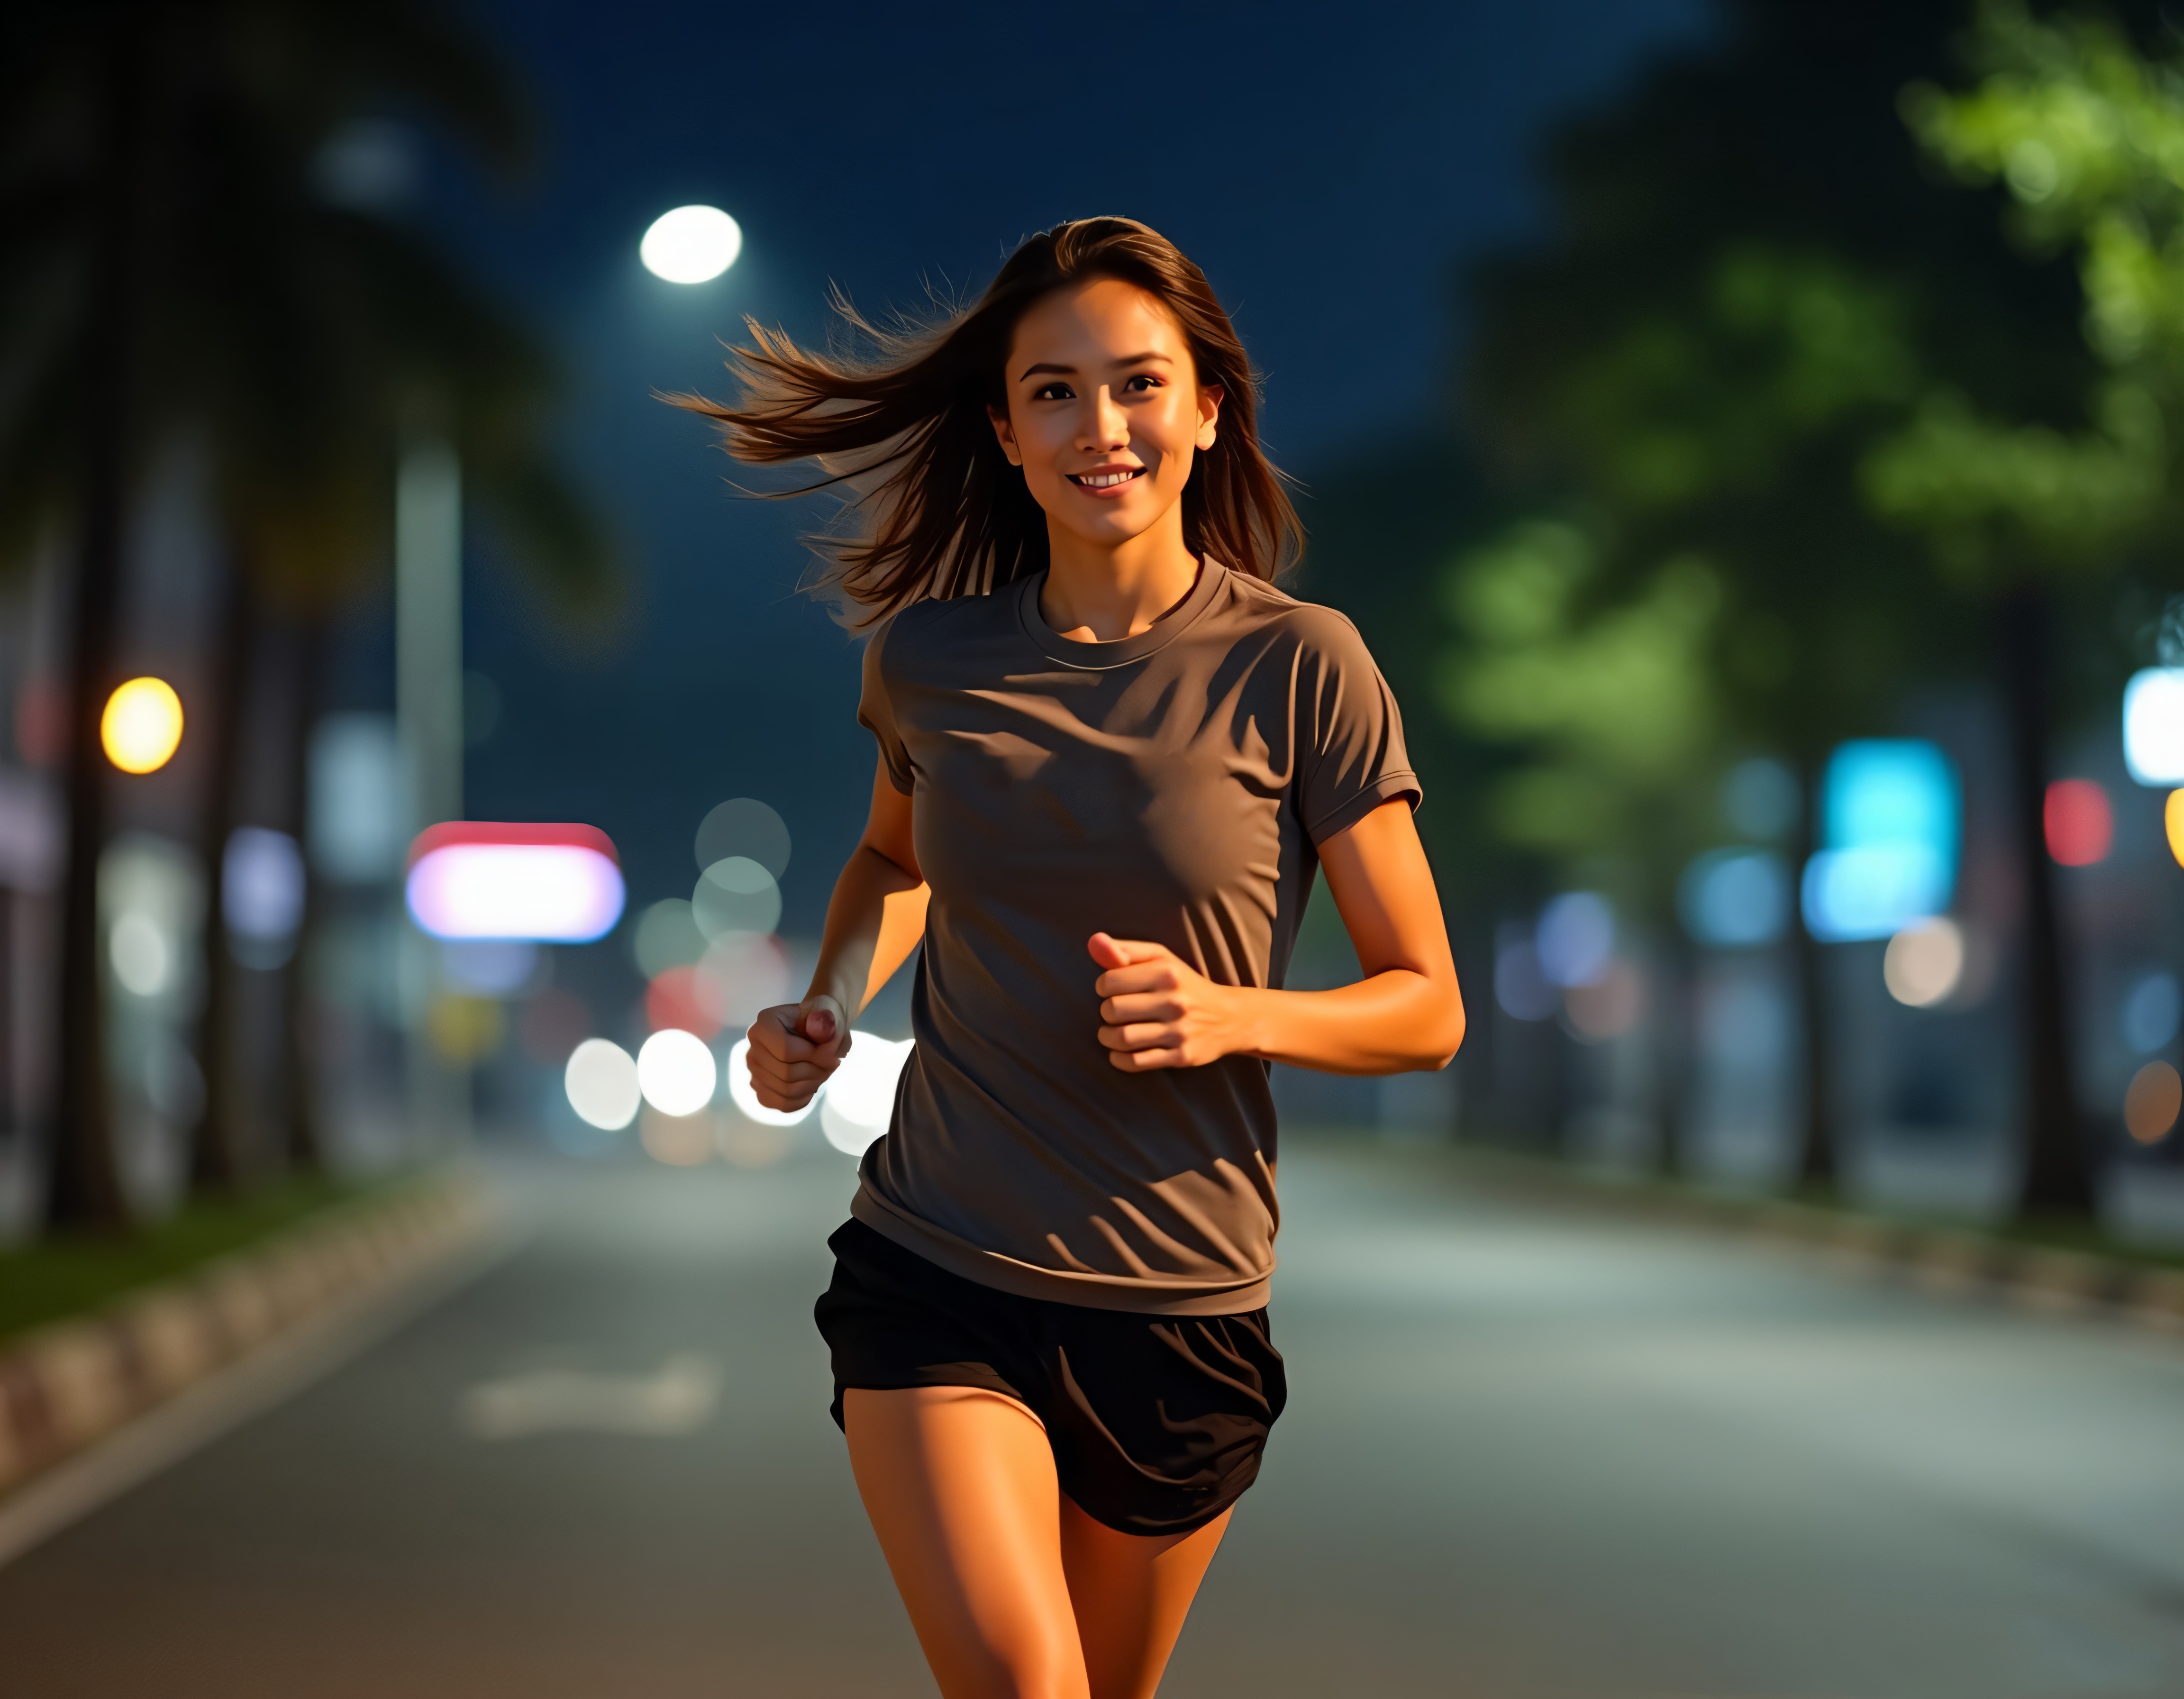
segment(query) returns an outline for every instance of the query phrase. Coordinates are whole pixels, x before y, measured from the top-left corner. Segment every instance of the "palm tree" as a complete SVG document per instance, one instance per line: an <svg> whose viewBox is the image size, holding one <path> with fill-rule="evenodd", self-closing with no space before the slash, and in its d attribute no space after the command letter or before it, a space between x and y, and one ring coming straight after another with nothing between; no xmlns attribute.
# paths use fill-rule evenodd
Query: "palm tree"
<svg viewBox="0 0 2184 1699"><path fill-rule="evenodd" d="M0 395L0 515L19 542L58 516L76 535L69 855L63 921L62 1089L52 1200L56 1217L102 1223L126 1220L105 1098L96 880L108 831L97 716L114 682L125 514L142 467L179 442L200 448L230 552L231 610L210 675L229 699L204 705L222 744L209 811L213 867L237 811L253 637L274 613L316 623L377 577L385 559L395 457L405 433L429 416L465 455L471 487L534 582L562 606L598 604L612 582L599 529L545 455L538 433L551 367L512 315L464 280L417 230L385 214L330 199L319 178L327 145L357 119L394 105L437 120L489 161L511 161L521 136L516 101L489 53L437 8L408 3L351 8L325 0L201 0L164 6L113 0L42 19L32 51L14 57L0 144L11 382ZM231 1180L243 1161L225 1038L235 990L215 896L202 1174Z"/></svg>

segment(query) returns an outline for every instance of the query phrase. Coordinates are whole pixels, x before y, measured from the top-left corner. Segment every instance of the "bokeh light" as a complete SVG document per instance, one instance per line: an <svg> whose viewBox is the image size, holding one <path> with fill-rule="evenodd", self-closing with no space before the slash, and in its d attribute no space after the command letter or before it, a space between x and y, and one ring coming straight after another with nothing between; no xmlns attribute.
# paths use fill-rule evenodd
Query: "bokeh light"
<svg viewBox="0 0 2184 1699"><path fill-rule="evenodd" d="M2184 1107L2184 1079L2176 1067L2164 1061L2149 1061L2135 1074L2126 1091L2124 1110L2125 1125L2131 1138L2142 1145L2156 1144L2170 1134Z"/></svg>
<svg viewBox="0 0 2184 1699"><path fill-rule="evenodd" d="M2046 842L2050 855L2059 865L2075 867L2097 865L2109 855L2114 839L2114 816L2107 794L2100 785L2092 780L2069 778L2052 782L2044 797L2043 820Z"/></svg>
<svg viewBox="0 0 2184 1699"><path fill-rule="evenodd" d="M713 1100L717 1084L717 1066L709 1046L693 1033L672 1028L653 1033L640 1049L637 1060L638 1085L646 1102L668 1117L693 1116Z"/></svg>
<svg viewBox="0 0 2184 1699"><path fill-rule="evenodd" d="M1540 970L1549 983L1563 989L1596 983L1608 969L1615 943L1614 912L1606 899L1597 893L1582 891L1566 894L1550 901L1541 911L1534 941Z"/></svg>
<svg viewBox="0 0 2184 1699"><path fill-rule="evenodd" d="M174 950L163 927L150 916L134 909L122 912L113 922L109 935L109 959L116 980L131 994L145 999L159 996L172 984L176 966Z"/></svg>
<svg viewBox="0 0 2184 1699"><path fill-rule="evenodd" d="M1814 936L1829 943L1884 939L1947 908L1953 889L1960 837L1960 788L1953 765L1939 746L1923 739L1869 739L1844 743L1831 755L1824 783L1822 816L1825 847L1811 859L1802 874L1801 893L1805 919Z"/></svg>
<svg viewBox="0 0 2184 1699"><path fill-rule="evenodd" d="M2184 788L2171 792L2164 803L2164 827L2167 841L2174 860L2181 866L2184 866Z"/></svg>
<svg viewBox="0 0 2184 1699"><path fill-rule="evenodd" d="M744 1038L733 1044L722 1072L732 1103L743 1116L758 1125L784 1128L800 1125L812 1114L816 1106L816 1099L795 1111L781 1111L760 1104L750 1081L748 1058L750 1043Z"/></svg>
<svg viewBox="0 0 2184 1699"><path fill-rule="evenodd" d="M289 834L262 827L244 826L230 833L222 861L222 899L226 927L244 938L268 943L290 939L300 923L305 894L304 871L299 845Z"/></svg>
<svg viewBox="0 0 2184 1699"><path fill-rule="evenodd" d="M1936 917L1905 928L1891 939L1884 957L1883 975L1887 991L1899 1004L1924 1008L1944 1000L1957 989L1964 976L1966 955L1964 934L1957 924L1946 917Z"/></svg>
<svg viewBox="0 0 2184 1699"><path fill-rule="evenodd" d="M1783 936L1790 917L1790 882L1786 864L1771 850L1725 848L1697 857L1686 870L1679 885L1679 910L1685 928L1695 940L1716 948L1753 947L1775 943Z"/></svg>
<svg viewBox="0 0 2184 1699"><path fill-rule="evenodd" d="M611 930L621 913L625 891L616 861L591 847L573 844L459 842L429 849L411 867L404 889L410 912L422 930L441 939L507 939L574 943L590 942Z"/></svg>
<svg viewBox="0 0 2184 1699"><path fill-rule="evenodd" d="M648 985L644 1002L647 1022L653 1030L682 1029L707 1039L720 1030L722 1024L701 987L697 967L678 966L668 969L654 978Z"/></svg>
<svg viewBox="0 0 2184 1699"><path fill-rule="evenodd" d="M781 940L770 934L733 933L710 946L695 968L693 988L698 1001L717 1025L740 1032L748 1028L760 1010L789 1001L790 966Z"/></svg>
<svg viewBox="0 0 2184 1699"><path fill-rule="evenodd" d="M729 856L708 866L697 883L690 904L698 929L710 941L733 935L771 933L778 923L782 907L779 888L766 866L748 856Z"/></svg>
<svg viewBox="0 0 2184 1699"><path fill-rule="evenodd" d="M672 1167L695 1167L705 1163L713 1156L715 1133L712 1117L694 1112L686 1115L670 1114L649 1103L642 1112L638 1134L643 1150L656 1161Z"/></svg>
<svg viewBox="0 0 2184 1699"><path fill-rule="evenodd" d="M581 1119L594 1127L610 1133L626 1128L637 1117L642 1099L637 1062L625 1050L610 1040L593 1037L578 1044L567 1061L564 1075L565 1091L571 1106Z"/></svg>
<svg viewBox="0 0 2184 1699"><path fill-rule="evenodd" d="M649 980L674 967L694 966L706 951L708 940L698 927L688 900L672 897L653 903L643 911L632 936L632 952L638 968Z"/></svg>
<svg viewBox="0 0 2184 1699"><path fill-rule="evenodd" d="M677 284L694 285L710 281L728 270L738 258L744 239L738 224L723 210L699 203L674 209L656 219L647 230L640 243L641 263L657 277Z"/></svg>
<svg viewBox="0 0 2184 1699"><path fill-rule="evenodd" d="M1513 1019L1526 1022L1542 1021L1555 1012L1557 1003L1556 992L1543 973L1533 940L1521 927L1504 926L1497 934L1493 989L1498 1006Z"/></svg>
<svg viewBox="0 0 2184 1699"><path fill-rule="evenodd" d="M1734 831L1752 840L1765 842L1782 838L1795 826L1802 806L1800 788L1795 772L1783 762L1768 758L1753 758L1737 764L1724 779L1720 798L1724 816Z"/></svg>
<svg viewBox="0 0 2184 1699"><path fill-rule="evenodd" d="M100 722L101 744L111 764L125 773L147 774L163 767L176 752L185 726L181 700L170 685L158 677L144 677L128 681L114 689L104 706Z"/></svg>
<svg viewBox="0 0 2184 1699"><path fill-rule="evenodd" d="M526 985L538 971L539 954L538 946L526 941L503 939L473 939L443 942L441 945L443 972L452 987L473 995L497 998L511 996Z"/></svg>
<svg viewBox="0 0 2184 1699"><path fill-rule="evenodd" d="M1569 989L1564 997L1564 1011L1571 1031L1585 1043L1604 1043L1625 1035L1635 1028L1644 1011L1644 983L1633 964L1620 958L1613 960L1592 982Z"/></svg>
<svg viewBox="0 0 2184 1699"><path fill-rule="evenodd" d="M2131 777L2142 786L2164 787L2184 783L2184 667L2164 666L2139 671L2127 683L2123 699L2123 737L2125 760Z"/></svg>
<svg viewBox="0 0 2184 1699"><path fill-rule="evenodd" d="M694 847L696 864L701 870L731 857L742 857L758 862L777 881L786 873L791 855L791 837L780 815L766 804L752 798L735 798L719 805L709 812L697 831Z"/></svg>
<svg viewBox="0 0 2184 1699"><path fill-rule="evenodd" d="M891 1041L865 1032L853 1031L851 1045L839 1068L827 1083L819 1102L822 1130L828 1144L847 1154L861 1156L869 1145L889 1131L898 1080L913 1046L910 1041Z"/></svg>
<svg viewBox="0 0 2184 1699"><path fill-rule="evenodd" d="M2122 1006L2122 1031L2126 1044L2134 1054L2145 1055L2164 1049L2175 1039L2184 1022L2184 989L2175 975L2164 970L2146 973L2132 985Z"/></svg>

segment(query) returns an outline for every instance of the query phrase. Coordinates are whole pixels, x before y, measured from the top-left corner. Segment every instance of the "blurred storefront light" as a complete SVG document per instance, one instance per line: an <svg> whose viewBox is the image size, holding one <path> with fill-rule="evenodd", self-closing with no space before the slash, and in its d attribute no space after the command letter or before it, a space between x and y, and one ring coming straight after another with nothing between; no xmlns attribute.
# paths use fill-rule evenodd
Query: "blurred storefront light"
<svg viewBox="0 0 2184 1699"><path fill-rule="evenodd" d="M2184 788L2171 792L2164 803L2164 827L2166 838L2174 860L2181 866L2184 866Z"/></svg>
<svg viewBox="0 0 2184 1699"><path fill-rule="evenodd" d="M2113 845L2114 815L2107 794L2098 783L2091 780L2068 778L2052 782L2045 794L2043 812L2045 839L2050 855L2059 865L2075 867L2094 866L2106 859Z"/></svg>
<svg viewBox="0 0 2184 1699"><path fill-rule="evenodd" d="M134 775L149 774L164 766L176 752L185 727L181 701L171 686L158 677L142 677L124 682L111 694L101 715L100 731L102 747L110 762L120 771Z"/></svg>
<svg viewBox="0 0 2184 1699"><path fill-rule="evenodd" d="M409 910L421 928L437 938L521 939L571 943L592 942L612 929L622 911L625 888L612 844L603 833L582 825L449 822L427 828L414 843L406 891Z"/></svg>
<svg viewBox="0 0 2184 1699"><path fill-rule="evenodd" d="M2165 666L2143 669L2129 680L2124 694L2122 716L2125 760L2131 777L2141 785L2160 787L2184 784L2184 667Z"/></svg>
<svg viewBox="0 0 2184 1699"><path fill-rule="evenodd" d="M2126 1091L2124 1109L2125 1125L2131 1138L2142 1145L2153 1145L2164 1139L2173 1129L2184 1106L2184 1079L2175 1067L2164 1061L2149 1061L2135 1074Z"/></svg>
<svg viewBox="0 0 2184 1699"><path fill-rule="evenodd" d="M1563 989L1596 983L1607 972L1613 958L1616 936L1613 910L1605 897L1591 891L1567 893L1551 900L1541 911L1533 942L1541 974L1550 984Z"/></svg>
<svg viewBox="0 0 2184 1699"><path fill-rule="evenodd" d="M620 1131L637 1117L642 1100L637 1063L623 1048L604 1039L592 1038L578 1044L568 1058L564 1074L565 1090L572 1110L586 1122L605 1132Z"/></svg>
<svg viewBox="0 0 2184 1699"><path fill-rule="evenodd" d="M1785 934L1790 915L1790 880L1786 863L1771 850L1724 848L1702 855L1689 865L1679 883L1679 911L1687 932L1697 942L1717 948L1758 947L1775 943Z"/></svg>
<svg viewBox="0 0 2184 1699"><path fill-rule="evenodd" d="M1927 1007L1949 998L1963 980L1966 959L1965 941L1961 929L1950 919L1936 917L1903 929L1891 939L1883 960L1883 980L1892 999L1909 1007Z"/></svg>
<svg viewBox="0 0 2184 1699"><path fill-rule="evenodd" d="M694 1033L671 1028L653 1033L640 1049L637 1059L638 1083L645 1101L666 1116L682 1117L694 1114L712 1101L718 1079L717 1066L710 1047Z"/></svg>
<svg viewBox="0 0 2184 1699"><path fill-rule="evenodd" d="M1822 942L1885 939L1947 908L1953 893L1960 840L1960 791L1954 767L1939 746L1922 739L1858 740L1839 746L1828 765L1821 800L1825 847L1807 863L1801 885L1806 924Z"/></svg>
<svg viewBox="0 0 2184 1699"><path fill-rule="evenodd" d="M646 231L640 245L640 259L648 270L664 281L685 285L698 285L716 279L735 264L744 242L740 227L733 217L716 208L700 204L679 207L659 216Z"/></svg>
<svg viewBox="0 0 2184 1699"><path fill-rule="evenodd" d="M911 1041L891 1041L866 1032L853 1032L851 1046L839 1069L827 1084L820 1103L821 1125L827 1143L846 1154L859 1156L889 1129L899 1078L913 1047Z"/></svg>

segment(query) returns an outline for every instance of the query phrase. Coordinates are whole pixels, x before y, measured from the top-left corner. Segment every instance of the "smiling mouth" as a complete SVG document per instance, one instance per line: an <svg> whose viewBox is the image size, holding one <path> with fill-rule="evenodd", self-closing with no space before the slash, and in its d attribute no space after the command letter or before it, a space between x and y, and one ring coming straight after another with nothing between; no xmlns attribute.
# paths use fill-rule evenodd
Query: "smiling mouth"
<svg viewBox="0 0 2184 1699"><path fill-rule="evenodd" d="M1119 487L1142 475L1145 469L1140 468L1118 469L1081 475L1067 475L1070 482L1083 488L1089 490L1104 490Z"/></svg>

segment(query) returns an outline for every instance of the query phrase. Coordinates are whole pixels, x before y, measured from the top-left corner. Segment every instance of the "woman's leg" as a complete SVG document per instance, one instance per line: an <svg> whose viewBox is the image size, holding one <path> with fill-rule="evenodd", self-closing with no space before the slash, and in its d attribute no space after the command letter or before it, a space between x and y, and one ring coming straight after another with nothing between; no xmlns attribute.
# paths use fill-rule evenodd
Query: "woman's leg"
<svg viewBox="0 0 2184 1699"><path fill-rule="evenodd" d="M1093 1699L1152 1699L1196 1592L1227 1528L1232 1511L1188 1535L1149 1536L1124 1534L1100 1523L1065 1497L1061 1501L1061 1530L1062 1558Z"/></svg>
<svg viewBox="0 0 2184 1699"><path fill-rule="evenodd" d="M1062 1504L1046 1431L1024 1406L994 1392L969 1388L939 1387L894 1390L845 1390L844 1424L857 1486L944 1699L1091 1699L1069 1578L1063 1568Z"/></svg>

